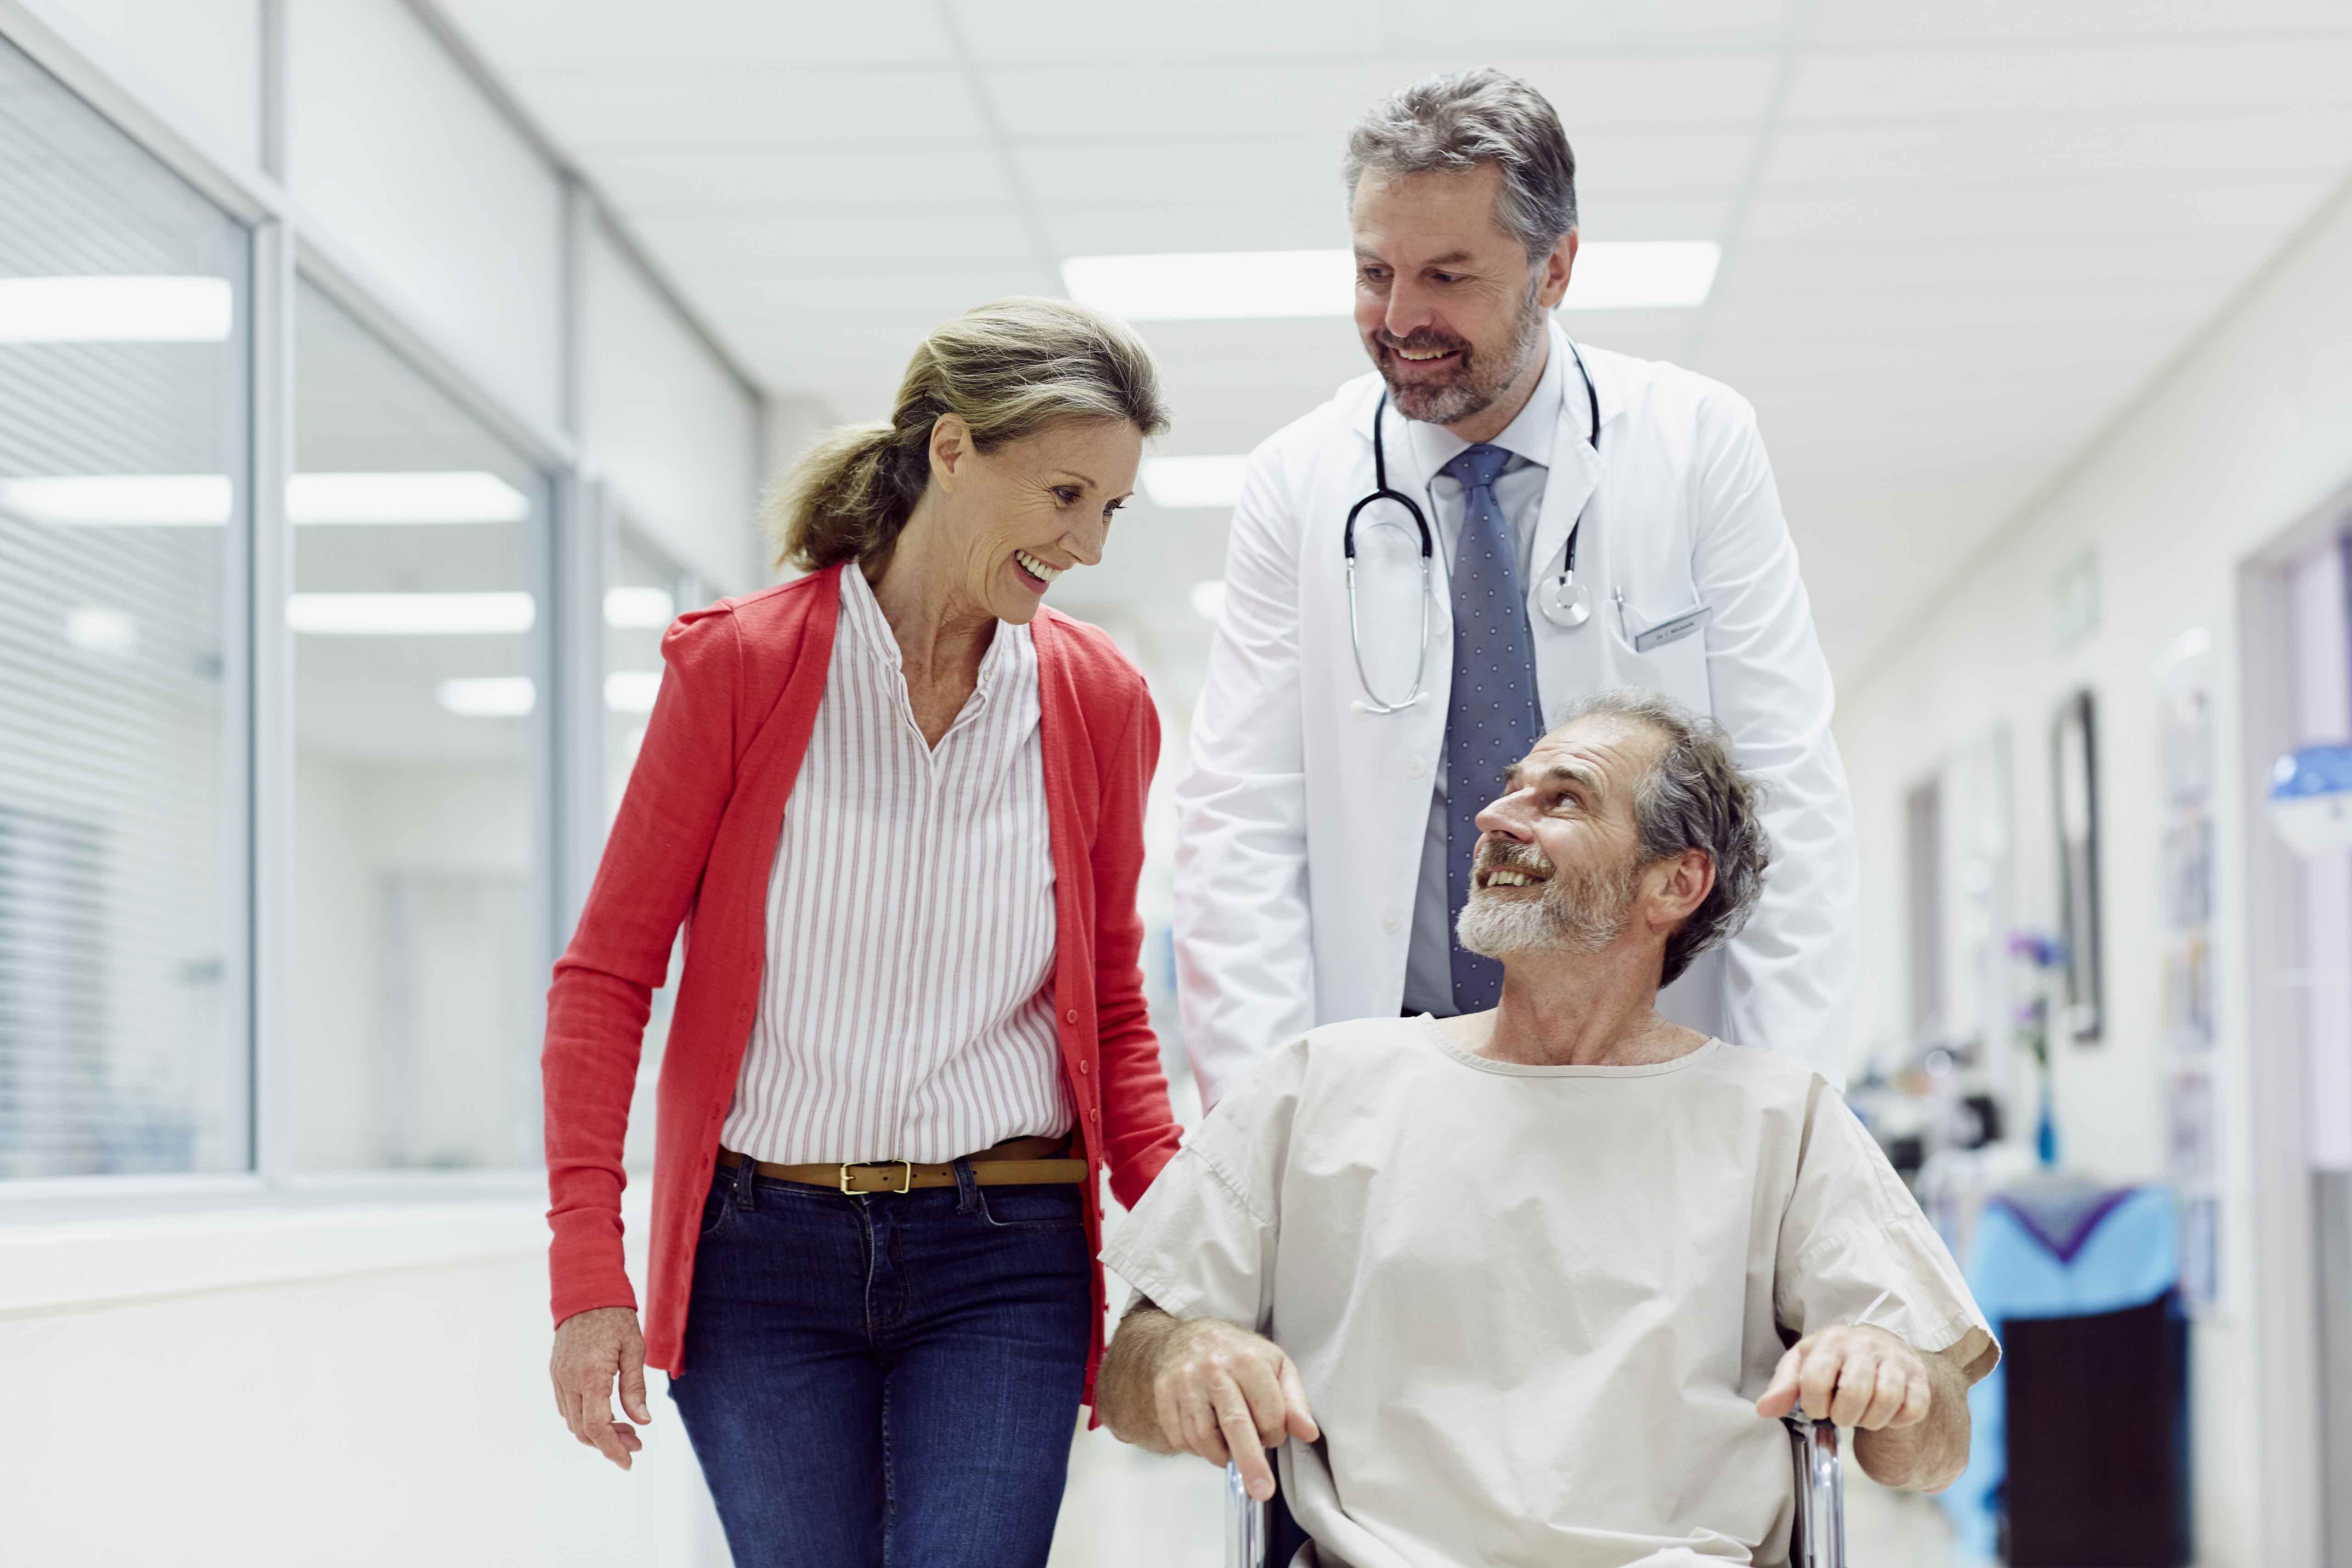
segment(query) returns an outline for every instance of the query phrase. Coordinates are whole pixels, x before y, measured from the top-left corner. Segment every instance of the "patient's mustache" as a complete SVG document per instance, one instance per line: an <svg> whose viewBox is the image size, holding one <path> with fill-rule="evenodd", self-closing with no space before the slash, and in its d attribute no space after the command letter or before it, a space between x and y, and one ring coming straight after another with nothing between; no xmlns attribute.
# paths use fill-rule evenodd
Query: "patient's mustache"
<svg viewBox="0 0 2352 1568"><path fill-rule="evenodd" d="M1534 846L1507 839L1487 838L1478 845L1474 859L1474 869L1481 873L1502 868L1517 871L1533 878L1549 879L1555 874L1555 867Z"/></svg>

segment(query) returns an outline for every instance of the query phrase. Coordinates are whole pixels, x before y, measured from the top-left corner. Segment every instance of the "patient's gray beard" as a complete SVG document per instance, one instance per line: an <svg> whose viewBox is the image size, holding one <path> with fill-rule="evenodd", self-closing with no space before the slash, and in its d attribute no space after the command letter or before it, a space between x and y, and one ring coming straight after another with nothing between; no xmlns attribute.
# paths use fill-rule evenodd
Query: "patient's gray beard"
<svg viewBox="0 0 2352 1568"><path fill-rule="evenodd" d="M1622 934L1630 922L1639 868L1629 862L1624 867L1603 870L1582 868L1555 870L1538 900L1513 899L1474 888L1457 921L1458 938L1467 950L1495 959L1531 951L1581 954L1600 952ZM1535 858L1528 856L1491 856L1489 863L1526 867Z"/></svg>

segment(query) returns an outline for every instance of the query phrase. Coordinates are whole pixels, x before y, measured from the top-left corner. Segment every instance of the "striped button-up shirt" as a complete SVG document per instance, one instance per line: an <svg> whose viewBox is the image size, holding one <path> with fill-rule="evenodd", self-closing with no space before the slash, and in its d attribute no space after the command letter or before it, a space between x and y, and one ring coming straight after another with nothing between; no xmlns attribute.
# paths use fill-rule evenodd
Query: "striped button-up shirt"
<svg viewBox="0 0 2352 1568"><path fill-rule="evenodd" d="M1060 1078L1051 984L1056 937L1035 651L1026 626L997 626L974 691L935 750L927 746L914 718L895 637L862 574L853 565L842 574L840 628L807 752L786 809L768 897L769 951L760 1008L720 1141L729 1148L762 1161L791 1163L901 1160L940 1163L1014 1136L1067 1132L1075 1116Z"/></svg>

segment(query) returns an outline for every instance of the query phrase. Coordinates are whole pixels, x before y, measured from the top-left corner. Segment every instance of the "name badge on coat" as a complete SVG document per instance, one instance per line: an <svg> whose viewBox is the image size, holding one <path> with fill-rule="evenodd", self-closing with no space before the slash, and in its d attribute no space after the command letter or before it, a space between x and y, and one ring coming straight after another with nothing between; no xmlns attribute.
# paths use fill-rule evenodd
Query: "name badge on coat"
<svg viewBox="0 0 2352 1568"><path fill-rule="evenodd" d="M1712 606L1701 605L1634 634L1631 644L1636 653L1646 654L1655 649L1679 641L1700 630L1712 619Z"/></svg>

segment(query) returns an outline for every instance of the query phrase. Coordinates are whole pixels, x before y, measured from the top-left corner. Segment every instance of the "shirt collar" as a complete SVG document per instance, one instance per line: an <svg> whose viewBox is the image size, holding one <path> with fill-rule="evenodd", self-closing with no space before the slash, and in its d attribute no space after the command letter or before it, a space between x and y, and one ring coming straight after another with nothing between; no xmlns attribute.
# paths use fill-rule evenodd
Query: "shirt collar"
<svg viewBox="0 0 2352 1568"><path fill-rule="evenodd" d="M1488 443L1512 453L1515 457L1548 468L1551 463L1556 435L1563 404L1563 363L1567 358L1558 333L1546 332L1546 365L1532 394L1510 424ZM1424 481L1433 480L1452 460L1471 445L1442 426L1414 422L1408 429Z"/></svg>
<svg viewBox="0 0 2352 1568"><path fill-rule="evenodd" d="M841 611L860 643L877 658L892 670L903 670L903 657L896 637L857 561L845 563L841 574ZM978 690L982 697L995 679L1019 666L1026 642L1026 628L999 622L977 672Z"/></svg>

